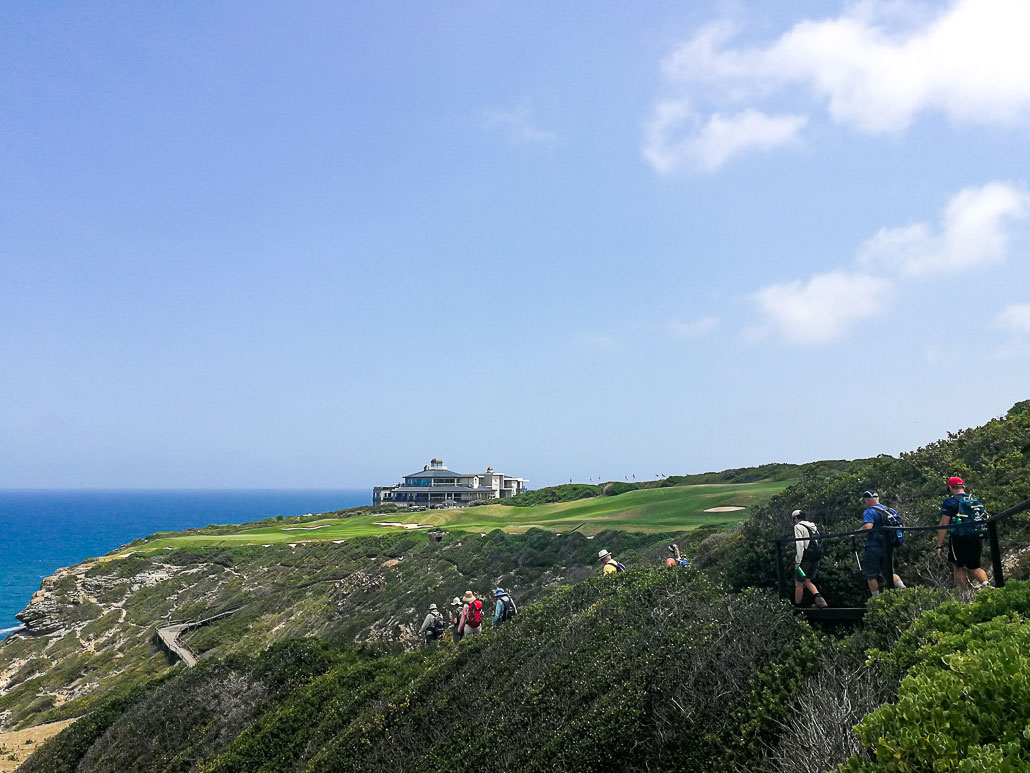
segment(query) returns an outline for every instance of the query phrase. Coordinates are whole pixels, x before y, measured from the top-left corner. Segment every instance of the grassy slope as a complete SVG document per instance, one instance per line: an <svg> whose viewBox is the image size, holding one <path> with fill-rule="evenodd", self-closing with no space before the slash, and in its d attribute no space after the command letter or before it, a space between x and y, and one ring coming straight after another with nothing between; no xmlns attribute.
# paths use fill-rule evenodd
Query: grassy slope
<svg viewBox="0 0 1030 773"><path fill-rule="evenodd" d="M378 522L417 522L454 530L484 532L499 528L509 532L521 532L533 526L559 531L576 528L583 533L592 534L609 529L647 532L688 530L702 525L735 523L746 517L746 510L724 513L705 513L708 508L726 506L752 507L765 502L785 488L790 482L764 482L760 483L687 486L640 490L612 497L599 497L571 502L516 508L493 505L473 508L324 519L305 522L299 529L296 522L287 521L257 528L243 528L230 534L197 534L158 535L133 549L140 550L210 546L253 545L297 542L311 540L331 540L382 535L393 529L374 525Z"/></svg>

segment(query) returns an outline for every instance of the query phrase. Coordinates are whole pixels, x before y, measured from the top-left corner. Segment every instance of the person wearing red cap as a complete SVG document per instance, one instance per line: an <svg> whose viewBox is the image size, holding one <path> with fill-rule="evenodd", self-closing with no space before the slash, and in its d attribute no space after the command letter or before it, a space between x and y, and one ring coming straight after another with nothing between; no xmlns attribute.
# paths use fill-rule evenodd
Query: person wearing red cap
<svg viewBox="0 0 1030 773"><path fill-rule="evenodd" d="M941 506L940 527L948 527L958 523L957 528L941 528L938 533L936 553L938 560L944 561L944 539L950 534L947 560L953 564L956 584L960 589L971 587L978 589L989 585L986 573L981 567L982 539L981 529L975 524L986 513L981 503L966 492L964 481L958 477L950 477L947 482L949 497L944 500Z"/></svg>

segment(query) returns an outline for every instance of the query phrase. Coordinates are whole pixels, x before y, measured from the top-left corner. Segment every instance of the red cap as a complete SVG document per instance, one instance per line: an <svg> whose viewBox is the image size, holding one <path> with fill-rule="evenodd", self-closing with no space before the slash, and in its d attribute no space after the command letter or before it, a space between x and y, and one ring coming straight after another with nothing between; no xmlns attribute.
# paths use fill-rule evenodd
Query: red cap
<svg viewBox="0 0 1030 773"><path fill-rule="evenodd" d="M948 487L964 487L965 485L963 480L959 477L952 477L948 479L947 484Z"/></svg>

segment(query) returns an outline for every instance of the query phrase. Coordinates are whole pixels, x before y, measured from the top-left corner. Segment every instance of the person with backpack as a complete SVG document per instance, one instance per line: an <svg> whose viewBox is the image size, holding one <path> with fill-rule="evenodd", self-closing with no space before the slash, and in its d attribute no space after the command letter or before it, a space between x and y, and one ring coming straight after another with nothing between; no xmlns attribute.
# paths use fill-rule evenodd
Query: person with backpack
<svg viewBox="0 0 1030 773"><path fill-rule="evenodd" d="M966 492L964 481L958 477L950 477L947 482L949 496L942 502L940 526L944 527L938 533L936 552L938 560L944 560L944 538L950 533L947 559L954 567L956 586L961 589L971 587L975 590L989 586L987 576L981 566L982 541L984 534L983 522L988 518L986 509L980 501Z"/></svg>
<svg viewBox="0 0 1030 773"><path fill-rule="evenodd" d="M792 517L796 551L794 569L794 578L795 584L794 605L800 607L806 587L812 595L815 607L824 608L829 606L813 582L818 571L824 552L821 536L815 523L807 519L804 510L793 510Z"/></svg>
<svg viewBox="0 0 1030 773"><path fill-rule="evenodd" d="M462 603L459 597L453 597L449 613L449 622L453 631L453 638L456 645L462 638L460 627L462 610Z"/></svg>
<svg viewBox="0 0 1030 773"><path fill-rule="evenodd" d="M459 624L459 629L462 635L462 639L479 634L481 630L483 616L482 611L482 602L476 598L472 591L468 590L461 599L464 603Z"/></svg>
<svg viewBox="0 0 1030 773"><path fill-rule="evenodd" d="M689 566L689 562L681 553L677 544L673 543L667 547L670 554L666 559L665 566L668 568L680 567L685 568Z"/></svg>
<svg viewBox="0 0 1030 773"><path fill-rule="evenodd" d="M424 635L427 646L433 642L439 641L442 638L446 628L446 624L436 604L432 603L419 631L419 635Z"/></svg>
<svg viewBox="0 0 1030 773"><path fill-rule="evenodd" d="M862 570L872 596L878 595L879 591L878 577L886 558L886 547L885 540L890 539L895 547L901 544L902 532L897 530L902 524L901 516L893 509L880 504L878 493L874 490L866 490L862 495L865 506L861 530L868 530L862 564ZM892 579L894 588L902 590L906 587L899 576L894 572Z"/></svg>
<svg viewBox="0 0 1030 773"><path fill-rule="evenodd" d="M598 554L599 559L603 562L603 574L607 576L626 571L626 567L615 559L606 549L602 549Z"/></svg>
<svg viewBox="0 0 1030 773"><path fill-rule="evenodd" d="M501 588L497 588L494 593L495 603L495 612L493 620L493 626L496 627L514 618L518 613L517 607L510 594Z"/></svg>

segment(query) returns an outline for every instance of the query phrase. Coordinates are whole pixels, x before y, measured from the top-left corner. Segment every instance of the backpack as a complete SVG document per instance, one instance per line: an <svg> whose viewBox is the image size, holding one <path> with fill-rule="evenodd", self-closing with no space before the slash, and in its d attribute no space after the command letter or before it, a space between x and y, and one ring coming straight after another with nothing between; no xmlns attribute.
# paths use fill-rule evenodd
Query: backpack
<svg viewBox="0 0 1030 773"><path fill-rule="evenodd" d="M441 615L437 615L427 630L427 637L434 639L438 639L442 637L446 627L444 619Z"/></svg>
<svg viewBox="0 0 1030 773"><path fill-rule="evenodd" d="M884 527L884 535L891 540L891 545L895 546L903 544L903 532L899 530L903 525L902 517L894 509L881 505L874 505L873 507L880 515L880 521L879 525Z"/></svg>
<svg viewBox="0 0 1030 773"><path fill-rule="evenodd" d="M825 553L821 535L817 528L810 528L808 525L802 524L809 533L809 540L803 554L803 558L807 558L812 561L817 561L822 559Z"/></svg>
<svg viewBox="0 0 1030 773"><path fill-rule="evenodd" d="M467 612L466 613L466 623L469 627L476 628L480 627L482 620L482 602L477 599L469 603Z"/></svg>
<svg viewBox="0 0 1030 773"><path fill-rule="evenodd" d="M509 597L502 597L501 601L502 601L503 608L500 620L501 622L505 622L515 617L519 613L513 600Z"/></svg>
<svg viewBox="0 0 1030 773"><path fill-rule="evenodd" d="M616 568L617 573L626 571L626 567L622 563L617 561L616 559L611 562Z"/></svg>
<svg viewBox="0 0 1030 773"><path fill-rule="evenodd" d="M958 512L952 517L952 521L958 525L954 532L955 536L966 537L982 537L984 529L983 523L988 516L985 506L976 497L967 494L958 496Z"/></svg>

